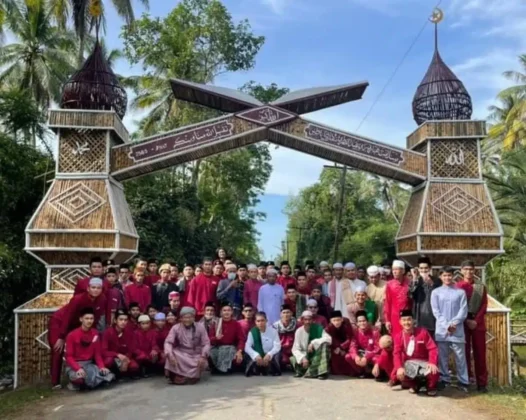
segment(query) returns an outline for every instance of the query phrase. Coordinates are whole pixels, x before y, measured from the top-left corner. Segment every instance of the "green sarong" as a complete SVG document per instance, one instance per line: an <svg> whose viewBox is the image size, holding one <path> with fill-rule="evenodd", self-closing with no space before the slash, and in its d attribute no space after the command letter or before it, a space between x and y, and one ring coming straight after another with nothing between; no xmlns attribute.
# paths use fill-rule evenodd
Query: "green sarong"
<svg viewBox="0 0 526 420"><path fill-rule="evenodd" d="M292 366L296 373L297 373L304 377L311 378L317 377L321 375L329 373L329 367L330 351L328 343L323 343L319 348L311 353L307 353L307 358L309 361L309 366L307 369L303 368L301 361L296 361L295 357L291 356L290 361ZM323 331L323 327L318 324L314 323L310 326L309 335L309 344L314 340L322 337Z"/></svg>

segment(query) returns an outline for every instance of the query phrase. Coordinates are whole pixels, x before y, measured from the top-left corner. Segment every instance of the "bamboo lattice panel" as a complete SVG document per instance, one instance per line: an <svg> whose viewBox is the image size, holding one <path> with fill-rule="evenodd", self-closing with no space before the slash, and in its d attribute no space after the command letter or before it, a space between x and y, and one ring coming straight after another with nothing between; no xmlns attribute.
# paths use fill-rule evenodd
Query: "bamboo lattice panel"
<svg viewBox="0 0 526 420"><path fill-rule="evenodd" d="M509 385L509 376L508 365L510 355L508 351L508 334L506 313L486 313L486 324L487 330L486 335L488 372L490 377L495 378L499 385Z"/></svg>
<svg viewBox="0 0 526 420"><path fill-rule="evenodd" d="M423 202L425 187L415 192L411 196L403 218L398 236L400 237L413 234L417 232L419 227L418 223Z"/></svg>
<svg viewBox="0 0 526 420"><path fill-rule="evenodd" d="M111 258L115 260L116 264L120 263L123 257L117 257L113 258L113 251L109 252L79 251L57 251L53 250L39 251L32 250L32 252L45 261L48 265L83 265L88 263L92 258L99 257L103 260Z"/></svg>
<svg viewBox="0 0 526 420"><path fill-rule="evenodd" d="M50 276L50 290L62 290L73 291L78 281L83 278L89 276L89 269L85 267L74 267L70 268L52 268Z"/></svg>
<svg viewBox="0 0 526 420"><path fill-rule="evenodd" d="M51 314L45 313L33 313L29 314L19 314L18 356L18 371L19 385L28 385L40 382L45 378L49 376L50 362L50 349L47 340L48 321Z"/></svg>
<svg viewBox="0 0 526 420"><path fill-rule="evenodd" d="M441 232L454 233L499 233L499 229L489 201L484 184L463 184L441 183L430 183L423 221L422 231L426 233Z"/></svg>
<svg viewBox="0 0 526 420"><path fill-rule="evenodd" d="M126 249L137 250L138 248L138 242L137 238L129 237L131 236L121 235L120 238L120 248L122 249Z"/></svg>
<svg viewBox="0 0 526 420"><path fill-rule="evenodd" d="M444 266L446 265L454 267L458 267L465 260L469 260L473 261L476 266L485 266L489 261L501 253L497 251L493 254L473 254L458 252L447 254L435 254L431 251L427 252L422 252L422 254L430 258L433 264L437 266ZM415 261L413 264L416 264L416 258Z"/></svg>
<svg viewBox="0 0 526 420"><path fill-rule="evenodd" d="M449 140L431 140L431 177L440 178L457 178L472 179L480 178L478 156L477 140Z"/></svg>
<svg viewBox="0 0 526 420"><path fill-rule="evenodd" d="M86 247L95 248L115 248L115 233L61 233L30 233L30 247L39 248L82 248Z"/></svg>
<svg viewBox="0 0 526 420"><path fill-rule="evenodd" d="M106 163L106 152L107 132L99 130L62 130L60 134L59 163L59 173L100 173L107 172Z"/></svg>
<svg viewBox="0 0 526 420"><path fill-rule="evenodd" d="M30 229L90 229L113 230L115 226L106 188L106 182L102 180L55 180L52 186L47 201L41 208Z"/></svg>

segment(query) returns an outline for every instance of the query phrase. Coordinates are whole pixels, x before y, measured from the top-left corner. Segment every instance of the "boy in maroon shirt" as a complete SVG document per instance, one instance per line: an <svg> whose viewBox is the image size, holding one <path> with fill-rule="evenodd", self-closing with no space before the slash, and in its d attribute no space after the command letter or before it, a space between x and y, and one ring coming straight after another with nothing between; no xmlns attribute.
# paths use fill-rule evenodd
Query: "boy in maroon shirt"
<svg viewBox="0 0 526 420"><path fill-rule="evenodd" d="M139 324L139 328L135 332L136 359L140 366L142 375L144 377L148 377L148 372L154 368L159 366L159 355L161 351L157 345L157 333L151 329L151 318L147 315L141 315L138 320Z"/></svg>
<svg viewBox="0 0 526 420"><path fill-rule="evenodd" d="M102 260L98 256L91 259L89 268L90 270L90 275L77 281L74 291L74 295L80 294L85 292L88 288L90 279L93 278L103 278L104 274L104 269ZM105 295L111 287L108 281L104 279L103 284L103 291Z"/></svg>
<svg viewBox="0 0 526 420"><path fill-rule="evenodd" d="M278 275L277 283L281 285L285 291L287 290L288 286L292 285L296 287L296 279L290 275L291 271L291 269L288 261L282 261L280 268L281 275L279 277Z"/></svg>
<svg viewBox="0 0 526 420"><path fill-rule="evenodd" d="M146 312L146 308L151 304L151 292L150 288L144 282L144 272L136 270L134 274L135 283L130 285L126 287L124 292L125 296L125 303L129 306L131 302L137 302L142 313Z"/></svg>
<svg viewBox="0 0 526 420"><path fill-rule="evenodd" d="M81 310L79 319L81 326L69 333L66 339L66 348L65 352L66 368L66 372L70 381L67 389L74 390L81 388L93 389L102 384L111 382L116 377L105 367L102 356L99 333L93 328L95 318L93 309L88 307Z"/></svg>
<svg viewBox="0 0 526 420"><path fill-rule="evenodd" d="M132 331L132 332L138 329L139 327L138 323L138 319L141 314L141 312L139 306L137 302L131 302L128 308L128 320L126 326L126 328Z"/></svg>
<svg viewBox="0 0 526 420"><path fill-rule="evenodd" d="M159 274L158 273L158 265L159 263L157 259L152 258L147 261L147 272L145 273L144 284L150 287L150 289L153 284L157 283L160 278Z"/></svg>
<svg viewBox="0 0 526 420"><path fill-rule="evenodd" d="M128 314L123 310L117 310L115 314L115 320L113 326L107 329L104 333L102 339L102 356L106 367L114 370L123 374L128 374L135 378L139 370L139 365L135 359L136 353L135 338L134 333L131 329L127 328L128 320Z"/></svg>
<svg viewBox="0 0 526 420"><path fill-rule="evenodd" d="M249 302L244 304L242 312L243 318L244 319L237 321L241 327L243 334L245 344L247 339L249 331L254 327L255 327L254 310L253 304Z"/></svg>
<svg viewBox="0 0 526 420"><path fill-rule="evenodd" d="M400 314L400 324L403 330L394 337L394 349L393 353L394 367L398 379L414 394L418 393L424 381L429 396L436 396L439 376L437 364L438 362L438 348L427 330L423 328L415 327L411 310L403 310ZM413 362L413 372L409 375L407 362ZM418 364L417 369L414 369L414 364Z"/></svg>
<svg viewBox="0 0 526 420"><path fill-rule="evenodd" d="M354 331L354 335L351 343L350 350L346 357L346 359L351 366L353 371L357 372L360 377L365 377L365 375L371 374L375 364L376 364L380 355L379 341L380 339L380 332L369 324L366 311L357 311L356 316L357 327Z"/></svg>

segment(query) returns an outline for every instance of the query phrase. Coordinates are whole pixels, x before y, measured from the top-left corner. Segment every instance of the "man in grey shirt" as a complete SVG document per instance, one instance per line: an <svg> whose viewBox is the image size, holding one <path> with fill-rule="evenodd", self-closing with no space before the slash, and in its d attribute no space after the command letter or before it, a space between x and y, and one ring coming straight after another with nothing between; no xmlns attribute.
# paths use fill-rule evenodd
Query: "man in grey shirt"
<svg viewBox="0 0 526 420"><path fill-rule="evenodd" d="M468 307L466 293L462 290L456 288L453 282L454 269L451 267L443 267L440 272L440 278L443 284L442 286L432 291L431 300L432 312L436 319L435 339L439 350L439 366L441 387L447 387L451 382L451 377L449 371L449 355L450 349L453 353L456 366L458 381L458 389L468 393L469 380L466 361L465 348L465 343L464 322L468 314Z"/></svg>

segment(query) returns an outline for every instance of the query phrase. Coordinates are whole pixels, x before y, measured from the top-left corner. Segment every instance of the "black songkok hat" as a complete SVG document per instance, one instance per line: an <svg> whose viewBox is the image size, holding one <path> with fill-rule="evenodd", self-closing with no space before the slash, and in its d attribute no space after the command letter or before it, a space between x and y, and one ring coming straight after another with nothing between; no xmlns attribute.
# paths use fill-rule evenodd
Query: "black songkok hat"
<svg viewBox="0 0 526 420"><path fill-rule="evenodd" d="M292 309L290 305L288 304L283 304L281 308L281 311L288 310L292 311Z"/></svg>
<svg viewBox="0 0 526 420"><path fill-rule="evenodd" d="M117 272L115 268L112 267L108 269L107 274L114 273L112 274L117 274Z"/></svg>
<svg viewBox="0 0 526 420"><path fill-rule="evenodd" d="M275 262L273 261L268 261L266 264L267 268L269 266L275 266Z"/></svg>
<svg viewBox="0 0 526 420"><path fill-rule="evenodd" d="M362 316L366 318L367 320L367 312L363 310L360 310L356 312L355 317L357 319Z"/></svg>
<svg viewBox="0 0 526 420"><path fill-rule="evenodd" d="M332 311L330 315L330 319L335 318L342 318L342 312L339 310L334 310L336 311Z"/></svg>
<svg viewBox="0 0 526 420"><path fill-rule="evenodd" d="M400 312L400 318L407 317L411 317L412 319L413 315L412 310L408 309L406 309L401 311Z"/></svg>
<svg viewBox="0 0 526 420"><path fill-rule="evenodd" d="M308 266L313 266L315 265L313 260L307 260L306 262L305 260L305 265Z"/></svg>
<svg viewBox="0 0 526 420"><path fill-rule="evenodd" d="M282 261L280 267L283 267L285 265L289 266L289 261Z"/></svg>
<svg viewBox="0 0 526 420"><path fill-rule="evenodd" d="M153 258L149 259L148 259L147 263L148 265L153 264L157 264L158 266L159 262L157 259Z"/></svg>
<svg viewBox="0 0 526 420"><path fill-rule="evenodd" d="M228 307L233 308L232 304L229 302L223 302L221 305L221 309L225 307Z"/></svg>
<svg viewBox="0 0 526 420"><path fill-rule="evenodd" d="M294 268L294 270L298 270L301 271L302 269L301 265L295 265Z"/></svg>
<svg viewBox="0 0 526 420"><path fill-rule="evenodd" d="M242 263L244 264L240 264L239 263L238 268L242 268L247 269L247 264L246 264Z"/></svg>
<svg viewBox="0 0 526 420"><path fill-rule="evenodd" d="M258 265L258 269L260 267L266 267L267 265L268 264L264 261L260 261Z"/></svg>

